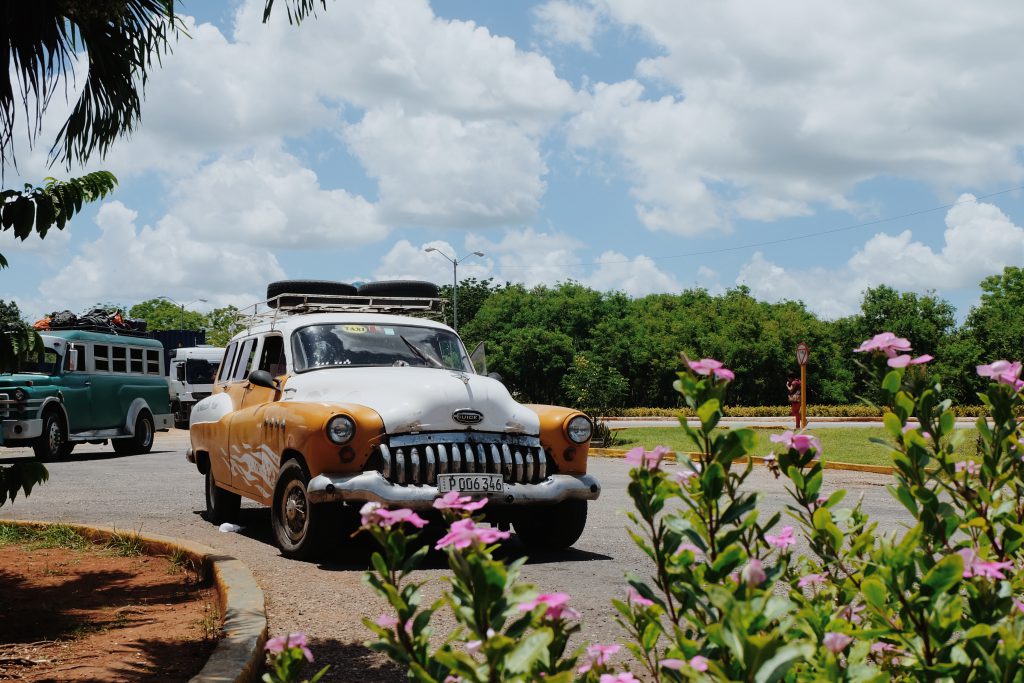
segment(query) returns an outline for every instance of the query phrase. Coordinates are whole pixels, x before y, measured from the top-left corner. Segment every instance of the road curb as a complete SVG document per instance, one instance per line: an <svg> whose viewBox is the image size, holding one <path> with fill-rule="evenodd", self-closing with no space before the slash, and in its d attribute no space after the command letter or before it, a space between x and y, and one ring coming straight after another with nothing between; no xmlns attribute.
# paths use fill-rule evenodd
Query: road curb
<svg viewBox="0 0 1024 683"><path fill-rule="evenodd" d="M871 465L828 461L824 461L823 469L832 469L859 472L893 475L894 467L889 466ZM622 449L592 448L588 451L591 456L613 458L623 458L629 451ZM678 458L676 451L669 451L663 459L675 462ZM751 456L753 463L762 463L766 460L761 456ZM682 454L692 459L700 454L689 452ZM746 463L746 458L739 458L734 462L741 463Z"/></svg>
<svg viewBox="0 0 1024 683"><path fill-rule="evenodd" d="M191 679L189 683L250 683L257 680L263 663L263 647L267 637L267 621L264 595L246 565L236 558L224 554L208 546L183 539L107 527L70 523L4 519L2 523L38 527L59 525L73 528L92 541L105 541L116 535L132 534L144 542L147 553L155 555L168 555L176 550L185 552L200 569L202 577L211 576L218 593L223 621L222 627L224 633L203 669Z"/></svg>

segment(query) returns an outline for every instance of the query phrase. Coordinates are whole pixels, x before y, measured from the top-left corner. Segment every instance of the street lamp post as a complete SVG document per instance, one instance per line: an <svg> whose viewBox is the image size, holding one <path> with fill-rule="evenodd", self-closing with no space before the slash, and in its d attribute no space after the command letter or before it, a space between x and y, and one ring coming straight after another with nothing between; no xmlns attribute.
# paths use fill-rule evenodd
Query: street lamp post
<svg viewBox="0 0 1024 683"><path fill-rule="evenodd" d="M180 307L180 314L179 323L180 329L184 329L184 316L186 307L198 302L207 303L206 299L201 298L185 303L179 303L170 297L162 295L157 297L157 298L166 300Z"/></svg>
<svg viewBox="0 0 1024 683"><path fill-rule="evenodd" d="M453 329L458 332L457 319L457 286L458 282L457 275L457 268L460 263L473 256L482 257L486 254L482 252L476 251L466 255L460 259L448 257L445 253L433 247L425 247L424 252L436 252L451 262L453 266Z"/></svg>

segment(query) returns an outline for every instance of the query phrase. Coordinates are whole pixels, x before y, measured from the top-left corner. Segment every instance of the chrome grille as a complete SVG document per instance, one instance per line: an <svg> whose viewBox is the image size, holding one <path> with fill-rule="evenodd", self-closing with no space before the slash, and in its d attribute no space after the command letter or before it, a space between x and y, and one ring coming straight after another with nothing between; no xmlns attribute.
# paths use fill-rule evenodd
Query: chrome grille
<svg viewBox="0 0 1024 683"><path fill-rule="evenodd" d="M371 461L371 466L382 474L391 483L401 485L436 485L438 474L459 474L488 473L501 474L506 483L538 483L546 479L551 467L537 437L489 433L465 432L400 435L391 437L389 443L378 446Z"/></svg>
<svg viewBox="0 0 1024 683"><path fill-rule="evenodd" d="M0 417L8 417L9 413L8 407L9 395L5 393L0 393Z"/></svg>

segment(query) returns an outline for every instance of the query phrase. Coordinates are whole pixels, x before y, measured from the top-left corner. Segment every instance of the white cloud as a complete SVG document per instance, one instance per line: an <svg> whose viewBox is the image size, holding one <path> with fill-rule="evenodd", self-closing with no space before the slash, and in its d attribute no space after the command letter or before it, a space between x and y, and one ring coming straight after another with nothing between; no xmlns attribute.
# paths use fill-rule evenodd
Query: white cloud
<svg viewBox="0 0 1024 683"><path fill-rule="evenodd" d="M657 0L594 0L612 21L641 32L664 54L638 63L636 77L652 81L671 94L652 101L638 81L594 85L589 103L570 125L570 143L578 148L607 152L620 159L629 173L640 219L650 228L686 235L713 229L727 229L735 216L760 220L807 214L816 204L848 209L851 189L867 179L892 176L928 182L939 189L1015 184L1024 179L1024 165L1018 152L1024 143L1024 85L1016 76L1024 66L1015 27L1024 23L1024 5L1007 6L994 0L940 6L915 0L879 1L839 7L807 0L782 0L768 5L729 0L686 7Z"/></svg>
<svg viewBox="0 0 1024 683"><path fill-rule="evenodd" d="M469 228L525 222L537 212L545 186L540 177L547 171L536 141L519 126L496 120L463 121L443 114L413 115L396 108L368 112L362 121L346 130L346 138L370 175L378 179L381 211L392 223Z"/></svg>
<svg viewBox="0 0 1024 683"><path fill-rule="evenodd" d="M805 301L811 309L828 318L851 314L859 308L861 296L867 288L885 284L902 291L924 292L930 290L947 292L974 287L985 277L1001 272L1006 266L1018 266L1024 262L1024 228L1016 226L996 205L978 202L972 195L964 194L946 214L943 246L938 251L913 238L910 230L895 234L877 233L839 269L788 270L769 261L759 252L742 268L736 283L749 285L755 297L767 300L799 299Z"/></svg>
<svg viewBox="0 0 1024 683"><path fill-rule="evenodd" d="M40 292L49 301L60 301L62 306L76 310L100 301L137 301L164 295L182 301L203 298L208 299L209 307L250 304L261 298L266 282L285 277L273 253L240 243L221 245L198 241L191 236L187 227L174 217L166 217L154 226L136 227L138 214L117 200L102 205L96 218L101 233L93 243L85 245L61 270L41 283Z"/></svg>
<svg viewBox="0 0 1024 683"><path fill-rule="evenodd" d="M170 215L185 226L193 238L205 241L237 241L252 245L293 248L320 249L327 247L353 247L382 239L389 230L378 220L376 207L365 199L340 189L328 190L321 188L315 173L302 165L295 157L278 149L265 149L248 154L223 157L203 167L194 175L178 181L169 193L173 204Z"/></svg>
<svg viewBox="0 0 1024 683"><path fill-rule="evenodd" d="M584 280L585 284L600 291L620 290L633 297L640 297L648 294L680 292L683 288L674 277L660 270L651 258L641 255L631 259L616 251L606 251L598 259L599 265L595 271Z"/></svg>
<svg viewBox="0 0 1024 683"><path fill-rule="evenodd" d="M553 42L577 46L587 52L593 52L593 39L599 28L599 14L595 8L572 3L565 0L550 0L544 4L533 7L535 19L533 30Z"/></svg>
<svg viewBox="0 0 1024 683"><path fill-rule="evenodd" d="M458 276L460 281L470 277L484 279L489 276L492 265L491 260L486 258L468 257L469 251L465 255L446 241L434 240L417 246L406 240L399 240L387 253L374 273L374 277L381 280L402 279L425 280L441 285L450 284L453 278L453 265L449 259L461 258L458 268ZM436 252L425 252L427 247L433 247Z"/></svg>

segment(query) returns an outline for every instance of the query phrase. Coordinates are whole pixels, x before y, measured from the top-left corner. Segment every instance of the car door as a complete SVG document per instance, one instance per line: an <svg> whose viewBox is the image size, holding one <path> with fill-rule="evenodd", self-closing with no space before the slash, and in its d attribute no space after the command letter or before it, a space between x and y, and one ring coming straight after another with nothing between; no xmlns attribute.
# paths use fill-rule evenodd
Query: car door
<svg viewBox="0 0 1024 683"><path fill-rule="evenodd" d="M63 400L68 419L69 434L96 429L93 418L92 385L92 377L86 362L87 345L80 343L69 343L63 359L61 380Z"/></svg>

